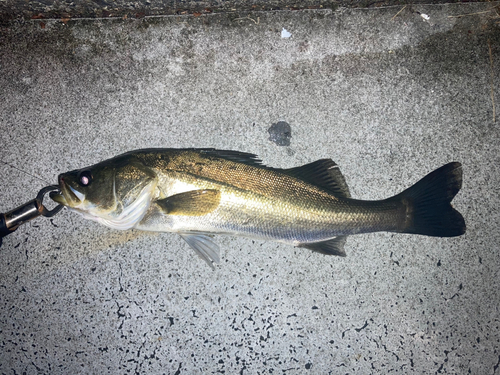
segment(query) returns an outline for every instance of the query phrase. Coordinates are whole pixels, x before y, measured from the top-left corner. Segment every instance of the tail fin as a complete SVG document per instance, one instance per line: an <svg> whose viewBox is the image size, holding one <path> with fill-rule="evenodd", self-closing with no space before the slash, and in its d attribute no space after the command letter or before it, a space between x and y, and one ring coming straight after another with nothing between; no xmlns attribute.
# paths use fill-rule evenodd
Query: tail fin
<svg viewBox="0 0 500 375"><path fill-rule="evenodd" d="M451 206L451 202L462 186L462 168L460 163L456 162L452 162L441 167L426 176L418 182L395 197L403 200L408 206L409 219L406 227L403 232L430 236L447 237L459 236L465 233L466 227L464 220L461 214Z"/></svg>

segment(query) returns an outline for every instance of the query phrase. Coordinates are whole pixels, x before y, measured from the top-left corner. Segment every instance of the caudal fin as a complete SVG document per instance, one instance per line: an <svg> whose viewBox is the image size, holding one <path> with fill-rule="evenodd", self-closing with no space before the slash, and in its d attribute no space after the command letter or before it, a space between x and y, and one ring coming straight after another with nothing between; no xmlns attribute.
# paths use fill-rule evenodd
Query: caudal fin
<svg viewBox="0 0 500 375"><path fill-rule="evenodd" d="M462 168L460 163L456 162L452 162L441 167L426 176L414 185L392 199L398 198L402 199L404 203L408 205L408 211L409 217L408 224L403 232L430 236L447 237L459 236L465 233L466 229L465 221L460 213L452 207L451 202L462 186Z"/></svg>

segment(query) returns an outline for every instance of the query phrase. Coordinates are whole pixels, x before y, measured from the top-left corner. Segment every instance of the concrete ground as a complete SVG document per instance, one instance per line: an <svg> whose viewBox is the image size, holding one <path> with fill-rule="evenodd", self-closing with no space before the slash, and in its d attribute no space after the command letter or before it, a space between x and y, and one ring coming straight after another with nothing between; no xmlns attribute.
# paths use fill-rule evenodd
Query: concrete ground
<svg viewBox="0 0 500 375"><path fill-rule="evenodd" d="M463 2L463 0L331 0L80 0L76 1L32 0L1 0L0 5L0 25L7 21L20 20L58 18L111 18L115 17L142 18L146 16L169 15L184 15L188 14L196 16L214 13L283 10L326 9L336 10L340 7L349 8L364 8L396 5L400 6L426 3L439 4ZM478 2L484 2L489 0L478 0Z"/></svg>
<svg viewBox="0 0 500 375"><path fill-rule="evenodd" d="M463 163L464 186L453 202L467 222L467 234L456 238L434 238L412 235L377 233L349 237L346 246L347 258L330 257L276 243L217 236L223 261L213 272L177 235L113 231L66 210L52 219L38 218L4 239L0 254L0 374L148 373L183 374L328 374L409 373L500 374L499 251L500 117L500 19L498 3L421 5L368 9L310 10L157 17L133 19L32 20L3 27L0 32L0 188L0 213L33 199L39 189L55 181L59 173L89 165L132 149L155 147L212 147L256 153L271 167L293 167L322 158L331 158L339 164L356 199L380 199L398 193L434 169L452 160ZM290 145L272 131L285 128L284 121L291 127Z"/></svg>

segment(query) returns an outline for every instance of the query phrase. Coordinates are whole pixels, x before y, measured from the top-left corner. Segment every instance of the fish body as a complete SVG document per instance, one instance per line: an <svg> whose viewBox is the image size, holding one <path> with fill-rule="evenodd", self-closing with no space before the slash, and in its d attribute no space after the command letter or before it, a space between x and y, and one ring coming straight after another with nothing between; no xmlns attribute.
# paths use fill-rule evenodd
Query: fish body
<svg viewBox="0 0 500 375"><path fill-rule="evenodd" d="M327 254L345 256L343 246L347 235L381 231L421 234L435 236L457 236L465 233L465 223L460 213L451 207L451 201L461 187L462 172L460 163L450 163L433 172L402 193L384 200L368 201L352 199L344 179L337 165L331 159L323 159L297 168L279 169L264 166L254 154L210 149L147 149L129 152L86 168L59 175L60 194L53 197L55 201L81 213L86 217L116 229L135 229L159 232L174 232L180 234L210 266L219 261L219 249L207 234L218 233L281 242Z"/></svg>

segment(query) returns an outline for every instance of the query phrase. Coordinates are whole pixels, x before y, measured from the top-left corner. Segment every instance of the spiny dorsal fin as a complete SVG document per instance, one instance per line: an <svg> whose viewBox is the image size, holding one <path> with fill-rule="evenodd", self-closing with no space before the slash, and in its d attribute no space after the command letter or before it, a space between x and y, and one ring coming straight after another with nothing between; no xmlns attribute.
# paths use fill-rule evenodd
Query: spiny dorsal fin
<svg viewBox="0 0 500 375"><path fill-rule="evenodd" d="M295 177L299 178L304 181L328 190L338 197L350 198L351 196L345 179L336 163L329 159L323 159L298 167L282 170L283 172Z"/></svg>
<svg viewBox="0 0 500 375"><path fill-rule="evenodd" d="M257 155L249 153L242 152L229 150L205 149L193 149L203 154L208 155L219 157L228 160L249 165L256 166L262 166L262 162Z"/></svg>
<svg viewBox="0 0 500 375"><path fill-rule="evenodd" d="M161 208L164 213L170 215L202 216L211 212L217 208L220 202L220 198L221 194L219 190L209 189L203 189L201 190L195 190L177 194L171 196L157 201L156 202Z"/></svg>
<svg viewBox="0 0 500 375"><path fill-rule="evenodd" d="M297 245L300 247L306 248L311 250L317 252L327 255L335 255L345 257L346 255L344 250L344 246L347 236L338 236L332 239L320 242L308 243L304 243Z"/></svg>

